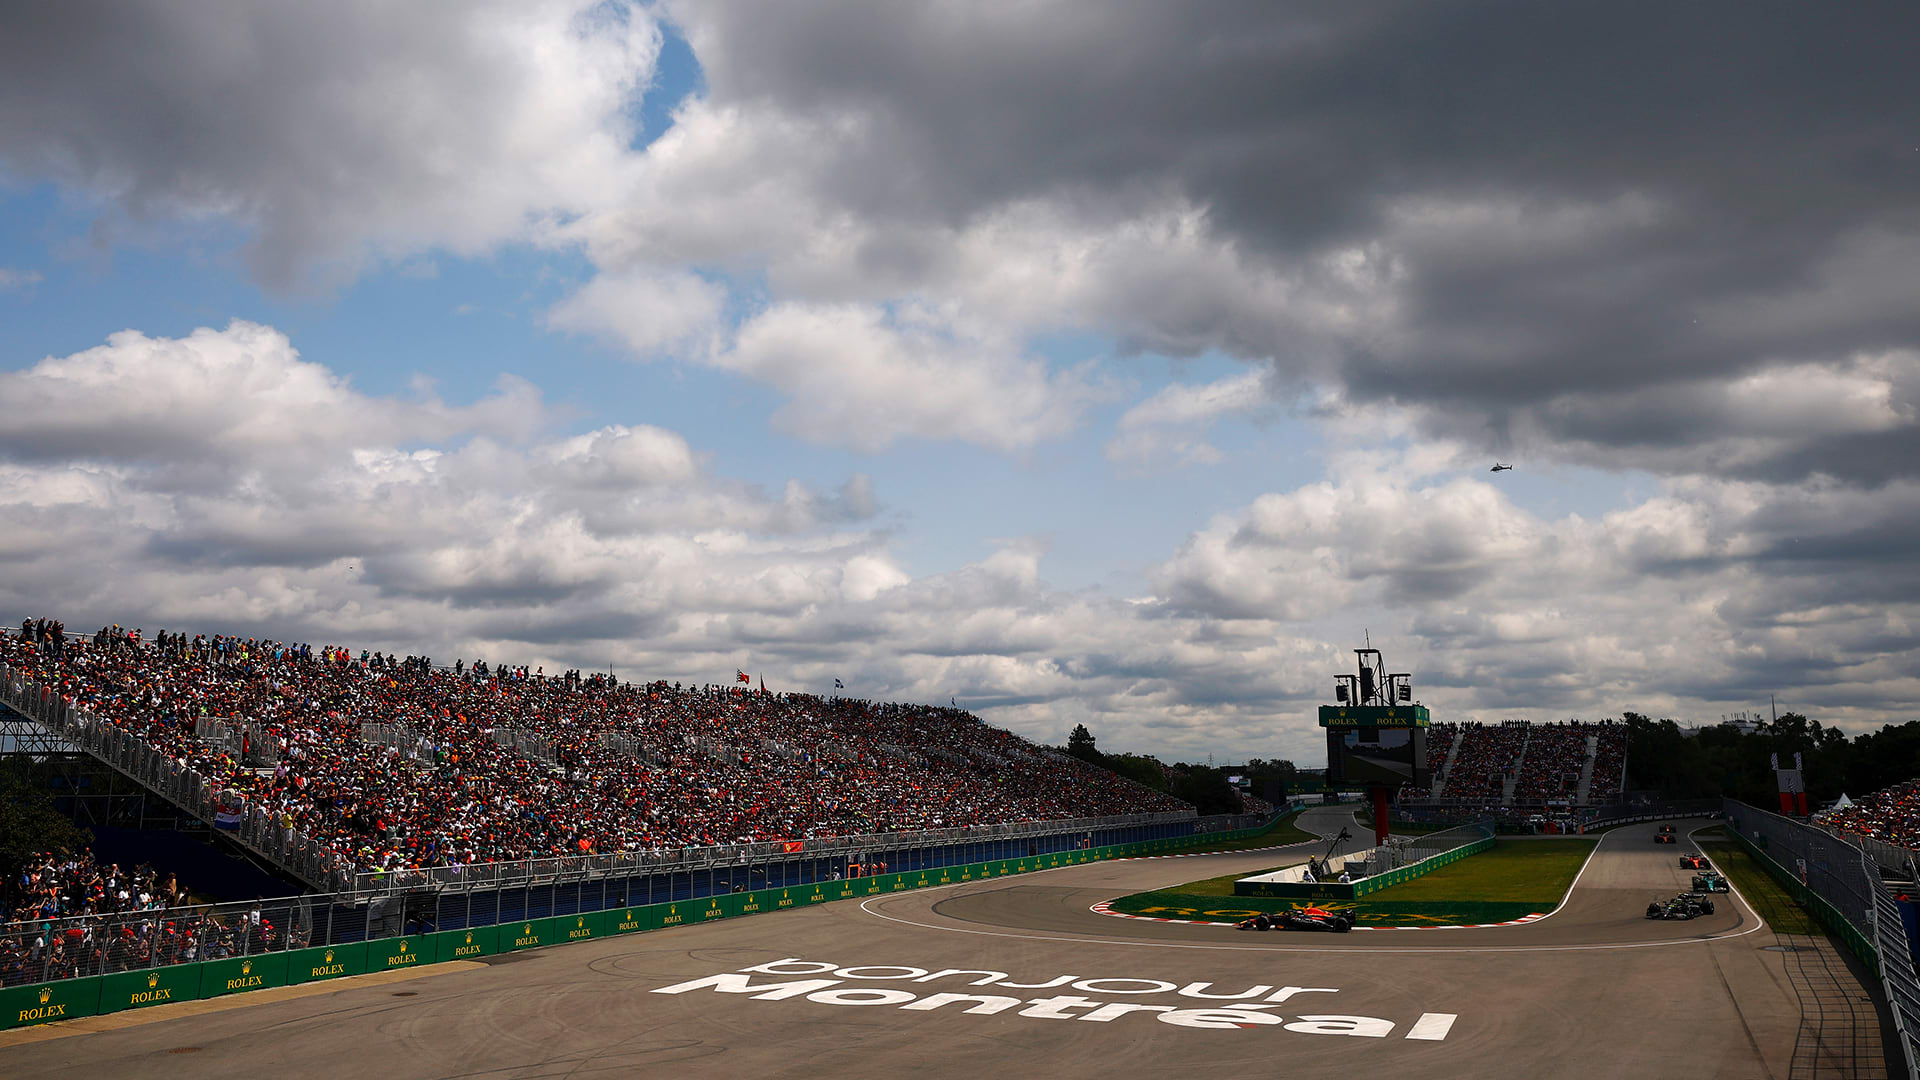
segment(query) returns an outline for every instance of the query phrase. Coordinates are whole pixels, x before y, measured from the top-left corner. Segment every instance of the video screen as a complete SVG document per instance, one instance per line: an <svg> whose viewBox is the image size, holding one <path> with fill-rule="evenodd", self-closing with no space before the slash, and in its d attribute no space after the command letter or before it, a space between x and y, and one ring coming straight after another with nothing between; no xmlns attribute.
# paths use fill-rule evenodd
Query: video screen
<svg viewBox="0 0 1920 1080"><path fill-rule="evenodd" d="M1328 782L1346 784L1376 784L1394 787L1404 784L1429 787L1431 781L1426 752L1426 732L1425 728L1356 727L1328 730Z"/></svg>

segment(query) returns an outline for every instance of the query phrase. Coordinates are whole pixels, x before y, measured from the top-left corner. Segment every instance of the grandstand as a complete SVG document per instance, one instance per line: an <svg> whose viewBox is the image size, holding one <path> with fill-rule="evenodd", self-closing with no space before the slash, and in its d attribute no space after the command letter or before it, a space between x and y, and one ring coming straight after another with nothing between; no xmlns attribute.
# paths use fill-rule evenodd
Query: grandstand
<svg viewBox="0 0 1920 1080"><path fill-rule="evenodd" d="M1817 816L1816 821L1827 828L1904 849L1920 850L1920 779L1896 785L1870 794L1845 806L1836 807Z"/></svg>
<svg viewBox="0 0 1920 1080"><path fill-rule="evenodd" d="M672 852L714 845L779 843L906 831L1148 815L1193 816L1185 803L1075 759L1059 757L959 709L751 690L746 687L639 684L575 672L555 676L482 662L445 669L424 659L253 639L164 633L152 642L114 627L87 638L47 635L36 624L0 644L10 694L35 695L88 751L138 766L143 782L174 800L211 799L225 818L274 833L272 845L254 845L291 872L327 889L369 874L587 855Z"/></svg>
<svg viewBox="0 0 1920 1080"><path fill-rule="evenodd" d="M1434 763L1434 783L1430 789L1404 789L1401 801L1497 806L1584 805L1616 801L1625 781L1626 729L1611 722L1539 723L1512 721L1500 724L1440 723L1429 728L1429 756Z"/></svg>

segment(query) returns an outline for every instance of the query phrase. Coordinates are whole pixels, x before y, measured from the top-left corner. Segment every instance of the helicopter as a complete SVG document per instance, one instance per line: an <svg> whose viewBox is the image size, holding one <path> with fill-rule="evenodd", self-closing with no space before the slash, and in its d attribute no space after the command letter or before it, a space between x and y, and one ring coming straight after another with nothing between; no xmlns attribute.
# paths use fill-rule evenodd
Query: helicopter
<svg viewBox="0 0 1920 1080"><path fill-rule="evenodd" d="M1490 472L1510 471L1514 468L1512 465L1503 463L1495 463L1490 470Z"/></svg>

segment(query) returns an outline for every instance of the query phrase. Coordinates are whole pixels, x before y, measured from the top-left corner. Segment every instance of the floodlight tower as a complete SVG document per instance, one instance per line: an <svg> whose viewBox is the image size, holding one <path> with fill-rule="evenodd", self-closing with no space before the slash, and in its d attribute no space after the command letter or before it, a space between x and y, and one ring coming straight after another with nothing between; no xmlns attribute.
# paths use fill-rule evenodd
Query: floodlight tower
<svg viewBox="0 0 1920 1080"><path fill-rule="evenodd" d="M1427 747L1428 709L1413 701L1410 673L1389 673L1379 650L1369 647L1356 650L1356 673L1336 675L1335 704L1319 707L1319 723L1328 733L1328 784L1353 783L1363 785L1371 801L1376 846L1385 845L1389 836L1388 807L1395 791L1404 785L1424 786L1430 783Z"/></svg>

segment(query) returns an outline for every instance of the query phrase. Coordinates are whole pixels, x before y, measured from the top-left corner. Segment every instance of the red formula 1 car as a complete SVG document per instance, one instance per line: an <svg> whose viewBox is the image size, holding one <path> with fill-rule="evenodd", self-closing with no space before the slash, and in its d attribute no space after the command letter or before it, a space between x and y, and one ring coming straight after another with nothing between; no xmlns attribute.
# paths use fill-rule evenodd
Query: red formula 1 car
<svg viewBox="0 0 1920 1080"><path fill-rule="evenodd" d="M1657 844L1677 844L1677 834L1674 826L1670 824L1660 825L1653 840Z"/></svg>
<svg viewBox="0 0 1920 1080"><path fill-rule="evenodd" d="M1262 931L1272 930L1346 933L1352 929L1356 921L1352 910L1336 911L1312 906L1291 911L1257 915L1236 924L1238 929Z"/></svg>
<svg viewBox="0 0 1920 1080"><path fill-rule="evenodd" d="M1680 867L1698 870L1708 870L1712 869L1710 862L1704 855L1697 853L1680 855Z"/></svg>

